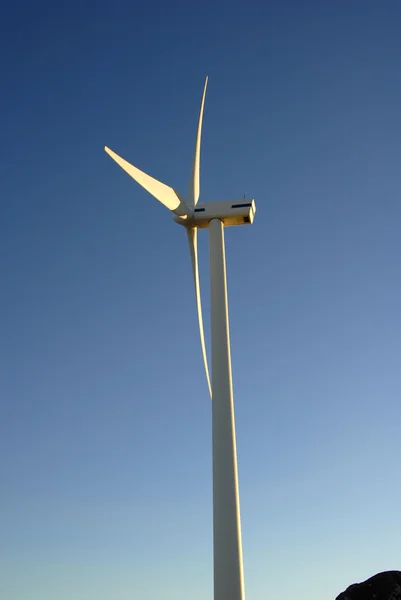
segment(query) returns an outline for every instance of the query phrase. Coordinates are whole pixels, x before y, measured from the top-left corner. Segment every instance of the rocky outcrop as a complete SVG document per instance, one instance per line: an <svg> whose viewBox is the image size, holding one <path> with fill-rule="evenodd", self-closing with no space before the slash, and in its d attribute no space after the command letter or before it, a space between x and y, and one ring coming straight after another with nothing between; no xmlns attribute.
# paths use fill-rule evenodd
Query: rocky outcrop
<svg viewBox="0 0 401 600"><path fill-rule="evenodd" d="M401 600L401 571L386 571L375 575L367 580L363 582L351 585L343 592L337 596L336 600Z"/></svg>

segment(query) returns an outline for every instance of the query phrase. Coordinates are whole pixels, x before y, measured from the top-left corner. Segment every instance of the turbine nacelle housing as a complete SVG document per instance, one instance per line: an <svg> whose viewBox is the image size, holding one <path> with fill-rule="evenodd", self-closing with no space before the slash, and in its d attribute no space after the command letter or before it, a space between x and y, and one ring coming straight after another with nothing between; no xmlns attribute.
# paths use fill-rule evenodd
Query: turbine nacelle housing
<svg viewBox="0 0 401 600"><path fill-rule="evenodd" d="M244 199L236 201L219 201L204 203L198 203L194 208L191 216L187 218L182 218L176 215L174 219L177 223L190 228L195 227L200 229L208 227L211 220L216 219L221 220L226 227L229 226L252 224L254 219L256 208L254 199Z"/></svg>

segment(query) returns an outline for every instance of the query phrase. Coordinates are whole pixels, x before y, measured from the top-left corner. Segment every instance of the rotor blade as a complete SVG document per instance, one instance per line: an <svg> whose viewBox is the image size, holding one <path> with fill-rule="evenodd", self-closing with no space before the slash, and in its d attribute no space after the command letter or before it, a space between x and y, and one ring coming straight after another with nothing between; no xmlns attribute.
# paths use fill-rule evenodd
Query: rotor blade
<svg viewBox="0 0 401 600"><path fill-rule="evenodd" d="M208 77L206 77L200 110L197 133L193 163L189 190L188 201L189 207L194 207L198 201L200 193L200 152L202 128L203 115L206 92L208 81Z"/></svg>
<svg viewBox="0 0 401 600"><path fill-rule="evenodd" d="M108 155L125 171L138 183L165 206L179 216L184 216L189 214L188 208L178 192L172 188L155 179L137 168L119 156L105 145L105 150Z"/></svg>
<svg viewBox="0 0 401 600"><path fill-rule="evenodd" d="M187 229L187 233L192 265L195 289L196 300L198 317L200 337L203 358L207 382L210 395L212 398L212 393L209 372L204 332L202 309L200 290L199 269L197 243L197 228Z"/></svg>

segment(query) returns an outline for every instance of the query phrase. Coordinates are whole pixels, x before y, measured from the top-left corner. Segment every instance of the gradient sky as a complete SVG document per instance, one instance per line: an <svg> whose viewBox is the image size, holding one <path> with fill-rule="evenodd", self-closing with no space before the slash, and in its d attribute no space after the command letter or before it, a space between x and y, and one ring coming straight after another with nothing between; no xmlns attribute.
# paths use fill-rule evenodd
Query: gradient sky
<svg viewBox="0 0 401 600"><path fill-rule="evenodd" d="M211 412L202 364L189 259L184 232L174 224L168 212L120 170L102 150L105 143L148 173L187 193L199 104L205 75L209 75L202 151L201 200L256 198L257 212L253 227L231 228L226 233L245 574L247 600L333 600L344 588L379 571L400 568L401 253L401 4L399 0L222 2L72 2L9 3L1 16L1 124L0 199L1 322L0 355L0 597L6 600L204 600L212 597ZM202 290L208 327L208 243L205 231L200 236Z"/></svg>

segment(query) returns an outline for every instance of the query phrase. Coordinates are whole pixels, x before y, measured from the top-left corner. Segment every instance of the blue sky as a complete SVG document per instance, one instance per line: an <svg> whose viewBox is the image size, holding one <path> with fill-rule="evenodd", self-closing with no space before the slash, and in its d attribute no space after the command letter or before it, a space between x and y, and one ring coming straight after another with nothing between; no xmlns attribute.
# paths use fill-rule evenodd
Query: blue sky
<svg viewBox="0 0 401 600"><path fill-rule="evenodd" d="M184 232L174 224L168 212L119 170L103 152L104 143L160 180L187 192L199 103L205 74L210 78L205 110L201 180L201 201L255 197L258 209L254 225L226 231L246 590L248 600L332 599L348 585L386 569L399 569L399 438L401 379L400 189L401 111L401 5L396 0L234 2L76 3L23 3L5 8L1 22L2 130L0 249L1 273L0 418L0 596L8 600L202 600L212 597L211 413L199 346L191 271ZM200 236L202 286L208 326L208 247L205 233Z"/></svg>

